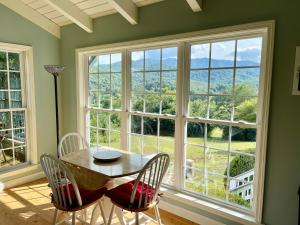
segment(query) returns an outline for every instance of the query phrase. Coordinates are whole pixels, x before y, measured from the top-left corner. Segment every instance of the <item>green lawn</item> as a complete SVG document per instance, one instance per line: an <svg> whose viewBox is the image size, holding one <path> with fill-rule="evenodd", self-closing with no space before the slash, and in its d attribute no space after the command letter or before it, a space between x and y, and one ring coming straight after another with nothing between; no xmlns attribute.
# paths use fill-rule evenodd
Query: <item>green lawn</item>
<svg viewBox="0 0 300 225"><path fill-rule="evenodd" d="M228 153L226 149L228 149L228 141L221 138L219 132L214 132L208 140L208 147L206 154L206 170L220 175L213 175L208 173L206 182L204 182L204 147L196 146L194 145L204 145L204 138L196 137L191 137L187 138L186 151L186 158L194 161L193 167L199 169L194 171L194 176L187 179L185 183L186 189L206 195L208 195L219 199L226 200L226 189L224 183L224 173L227 167ZM142 150L142 137L137 135L130 135L130 140L131 144L130 148L132 152L139 153L143 152L143 154L151 153L164 152L169 154L172 162L174 159L174 155L175 141L173 137L166 137L157 138L157 136L143 136L143 151ZM238 152L245 153L255 153L256 142L244 141L233 141L231 147L233 149ZM120 148L120 134L117 132L111 132L110 137L111 140L110 147ZM232 193L228 193L227 200L239 204L249 207L246 202L241 199L236 195ZM166 183L171 184L174 182L174 167L171 163L167 177ZM108 145L107 140L102 134L100 138L101 145ZM230 161L234 158L235 154L231 154ZM218 149L223 149L225 150L216 150Z"/></svg>

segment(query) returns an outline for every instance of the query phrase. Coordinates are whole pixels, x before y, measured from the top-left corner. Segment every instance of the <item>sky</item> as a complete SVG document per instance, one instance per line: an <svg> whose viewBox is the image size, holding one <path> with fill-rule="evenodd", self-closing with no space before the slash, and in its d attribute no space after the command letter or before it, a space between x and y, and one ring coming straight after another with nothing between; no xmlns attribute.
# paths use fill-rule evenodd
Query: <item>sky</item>
<svg viewBox="0 0 300 225"><path fill-rule="evenodd" d="M237 45L237 60L242 61L247 61L260 62L261 56L262 37L258 37L256 38L242 39L238 40ZM235 40L231 41L215 42L211 44L211 55L213 59L226 60L234 60L235 50ZM209 58L209 52L210 44L196 44L191 46L191 59L202 58ZM143 59L145 55L146 61L148 58L160 60L160 49L152 49L150 50L142 51L138 51L132 52L132 61ZM117 53L115 54L107 55L103 55L99 56L99 63L104 64L119 62L121 61L121 53ZM171 47L167 48L162 48L162 59L169 58L177 58L177 47Z"/></svg>

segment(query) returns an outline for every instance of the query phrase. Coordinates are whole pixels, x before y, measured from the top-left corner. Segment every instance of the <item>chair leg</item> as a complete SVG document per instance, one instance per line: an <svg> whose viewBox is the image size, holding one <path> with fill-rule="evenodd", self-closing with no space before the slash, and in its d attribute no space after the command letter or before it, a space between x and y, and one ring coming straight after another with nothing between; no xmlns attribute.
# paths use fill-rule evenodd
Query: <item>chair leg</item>
<svg viewBox="0 0 300 225"><path fill-rule="evenodd" d="M72 225L75 225L76 221L76 212L73 212L72 215Z"/></svg>
<svg viewBox="0 0 300 225"><path fill-rule="evenodd" d="M135 214L135 224L138 225L139 225L139 213L137 211Z"/></svg>
<svg viewBox="0 0 300 225"><path fill-rule="evenodd" d="M104 225L107 225L106 216L104 212L104 210L102 205L101 198L98 202L100 209L103 221Z"/></svg>
<svg viewBox="0 0 300 225"><path fill-rule="evenodd" d="M123 213L122 209L118 207L115 207L115 213L119 220L120 224L121 225L126 225L126 223Z"/></svg>
<svg viewBox="0 0 300 225"><path fill-rule="evenodd" d="M162 223L160 215L159 210L157 205L156 204L154 208L156 219L159 225L162 225Z"/></svg>
<svg viewBox="0 0 300 225"><path fill-rule="evenodd" d="M113 214L115 209L115 205L113 203L109 217L109 219L107 225L111 225Z"/></svg>
<svg viewBox="0 0 300 225"><path fill-rule="evenodd" d="M57 216L58 210L59 209L55 209L53 217L52 225L56 225Z"/></svg>

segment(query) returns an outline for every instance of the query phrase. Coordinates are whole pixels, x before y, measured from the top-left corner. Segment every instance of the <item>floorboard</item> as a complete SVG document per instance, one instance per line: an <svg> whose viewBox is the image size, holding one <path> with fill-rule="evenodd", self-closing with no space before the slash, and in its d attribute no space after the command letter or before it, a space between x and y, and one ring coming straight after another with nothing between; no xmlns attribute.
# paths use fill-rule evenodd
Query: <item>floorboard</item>
<svg viewBox="0 0 300 225"><path fill-rule="evenodd" d="M50 201L50 189L47 185L46 179L42 179L36 181L13 188L8 189L0 193L0 225L50 225L51 223L54 208ZM162 210L160 210L163 223L166 225L196 225L192 222ZM155 215L152 210L146 213L151 216ZM132 216L131 214L127 214L126 217L131 218ZM155 224L156 223L150 222L149 225ZM60 214L60 217L64 216L64 214ZM117 221L114 221L114 224L117 224Z"/></svg>

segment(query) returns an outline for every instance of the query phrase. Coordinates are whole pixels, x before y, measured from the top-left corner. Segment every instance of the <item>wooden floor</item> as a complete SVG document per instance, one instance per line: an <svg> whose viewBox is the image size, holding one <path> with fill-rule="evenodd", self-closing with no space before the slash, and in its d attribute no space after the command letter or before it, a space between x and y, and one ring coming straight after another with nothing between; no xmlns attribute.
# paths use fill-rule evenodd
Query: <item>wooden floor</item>
<svg viewBox="0 0 300 225"><path fill-rule="evenodd" d="M50 190L45 179L42 179L37 181L23 185L13 188L8 189L0 193L0 224L7 225L46 225L51 224L53 213L54 208L50 202ZM195 223L166 212L160 209L162 220L165 225L195 225ZM149 215L153 215L153 212L149 212ZM150 221L149 225L155 224Z"/></svg>

